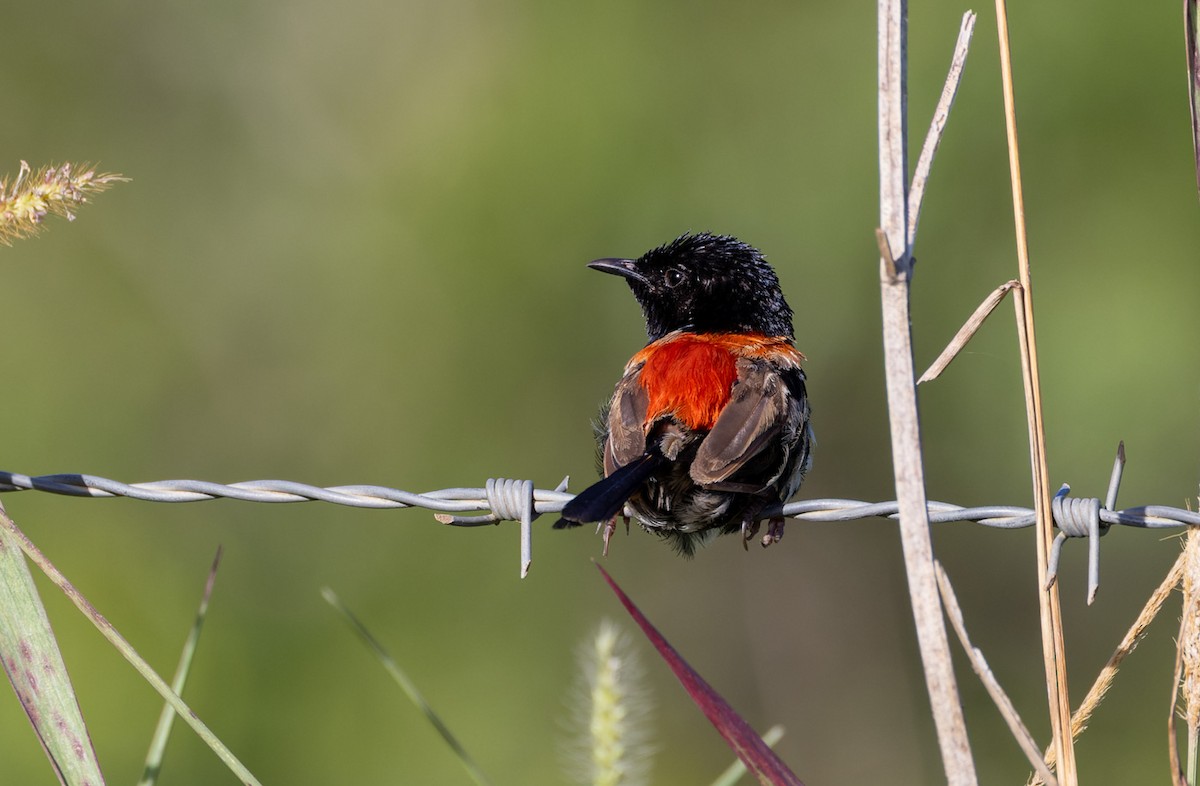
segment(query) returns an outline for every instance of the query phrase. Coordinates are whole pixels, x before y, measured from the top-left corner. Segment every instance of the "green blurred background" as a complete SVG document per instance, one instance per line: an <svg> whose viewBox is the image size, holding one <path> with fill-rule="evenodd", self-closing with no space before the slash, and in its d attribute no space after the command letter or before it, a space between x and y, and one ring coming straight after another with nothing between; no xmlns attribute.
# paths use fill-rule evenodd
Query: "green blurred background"
<svg viewBox="0 0 1200 786"><path fill-rule="evenodd" d="M578 490L594 476L589 420L645 334L627 288L582 267L595 256L635 255L688 229L732 233L762 248L780 271L808 363L819 448L803 497L893 498L878 327L875 9L870 3L408 2L121 2L11 4L6 11L0 169L86 159L133 177L42 237L4 250L6 345L1 467L23 473L86 472L124 480L285 478L323 485L369 483L419 490L482 485L487 476L529 477L548 489L569 472ZM217 544L226 555L187 699L265 783L466 783L459 764L318 595L329 584L371 625L498 784L556 784L576 644L618 607L591 564L601 545L589 531L554 532L538 521L532 575L518 581L516 528L442 528L425 512L219 502L178 506L21 494L4 498L12 516L163 674L171 671ZM1053 483L1102 496L1118 439L1130 453L1121 503L1182 505L1195 496L1199 465L1200 216L1189 137L1179 4L1016 3L1011 18ZM807 783L938 783L942 774L916 652L895 525L879 522L791 526L781 547L748 553L726 538L686 562L642 532L616 539L606 565L676 646L756 727L787 726L780 752ZM927 365L985 294L1016 273L994 17L984 6L961 93L935 166L921 226L913 306L917 366ZM1012 311L1006 304L921 402L930 497L965 504L1030 504L1028 456ZM957 584L971 631L1039 739L1048 737L1037 622L1033 535L943 524L934 545ZM1178 609L1171 606L1127 666L1078 748L1085 783L1124 783L1167 775L1165 725ZM1100 599L1085 607L1085 547L1070 543L1062 575L1070 673L1076 702L1177 553L1177 538L1123 529L1105 538ZM55 591L46 600L110 783L136 778L160 700ZM644 654L656 706L656 784L708 782L732 757L661 664ZM939 92L964 7L935 1L910 9L910 120L915 152ZM1028 769L987 698L960 659L960 684L983 781L1017 783ZM55 781L14 697L0 700L4 784L49 784ZM226 783L232 777L188 731L176 731L161 783Z"/></svg>

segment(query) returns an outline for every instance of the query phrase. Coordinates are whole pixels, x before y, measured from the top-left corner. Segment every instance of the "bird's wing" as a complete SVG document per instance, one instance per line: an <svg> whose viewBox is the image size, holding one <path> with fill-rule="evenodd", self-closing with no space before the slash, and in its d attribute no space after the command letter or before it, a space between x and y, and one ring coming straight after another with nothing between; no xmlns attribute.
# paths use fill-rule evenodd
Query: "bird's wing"
<svg viewBox="0 0 1200 786"><path fill-rule="evenodd" d="M691 478L700 485L722 484L734 474L769 448L781 467L783 457L774 451L789 434L796 434L807 417L807 405L804 398L803 373L798 369L778 370L765 360L752 358L740 358L737 365L738 377L732 388L730 400L701 444L690 469ZM797 395L792 395L785 374L796 374Z"/></svg>
<svg viewBox="0 0 1200 786"><path fill-rule="evenodd" d="M640 382L640 366L626 373L614 391L608 411L608 434L603 453L605 475L610 475L617 469L641 457L646 451L646 437L644 428L649 402L648 393Z"/></svg>

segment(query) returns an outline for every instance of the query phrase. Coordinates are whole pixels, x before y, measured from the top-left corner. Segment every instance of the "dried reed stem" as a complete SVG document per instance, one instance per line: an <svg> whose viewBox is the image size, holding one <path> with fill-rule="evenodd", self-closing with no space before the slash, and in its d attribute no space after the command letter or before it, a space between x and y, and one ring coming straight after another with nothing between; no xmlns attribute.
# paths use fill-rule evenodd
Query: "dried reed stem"
<svg viewBox="0 0 1200 786"><path fill-rule="evenodd" d="M1053 536L1053 525L1050 507L1051 497L1046 460L1046 446L1032 296L1032 289L1015 114L1015 102L1005 0L996 0L996 5L1004 104L1021 290L1014 290L1029 430L1034 499L1038 528L1037 549L1038 596L1050 719L1057 753L1059 783L1063 786L1077 786L1078 780L1072 739L1070 733L1070 709L1060 605L1057 584L1047 587L1048 562Z"/></svg>

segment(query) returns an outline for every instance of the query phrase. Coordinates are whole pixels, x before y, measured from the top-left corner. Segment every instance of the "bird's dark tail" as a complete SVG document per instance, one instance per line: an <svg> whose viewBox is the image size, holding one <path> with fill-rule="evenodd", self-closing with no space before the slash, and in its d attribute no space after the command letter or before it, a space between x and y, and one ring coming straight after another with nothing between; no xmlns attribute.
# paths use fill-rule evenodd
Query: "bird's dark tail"
<svg viewBox="0 0 1200 786"><path fill-rule="evenodd" d="M560 520L553 525L554 529L574 527L586 523L606 521L620 513L626 502L666 459L656 449L621 467L607 477L584 490L564 506Z"/></svg>

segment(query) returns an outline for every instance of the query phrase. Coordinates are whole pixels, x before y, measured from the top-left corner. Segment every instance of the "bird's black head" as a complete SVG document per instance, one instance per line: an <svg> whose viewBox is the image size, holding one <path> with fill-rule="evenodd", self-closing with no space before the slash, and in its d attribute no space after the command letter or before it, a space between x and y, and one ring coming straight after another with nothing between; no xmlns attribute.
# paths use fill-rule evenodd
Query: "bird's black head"
<svg viewBox="0 0 1200 786"><path fill-rule="evenodd" d="M792 311L784 299L776 274L758 250L730 236L700 233L683 235L671 242L648 252L638 259L600 259L589 263L589 267L625 277L643 311L650 340L656 340L673 331L684 329L701 333L749 332L793 338Z"/></svg>

